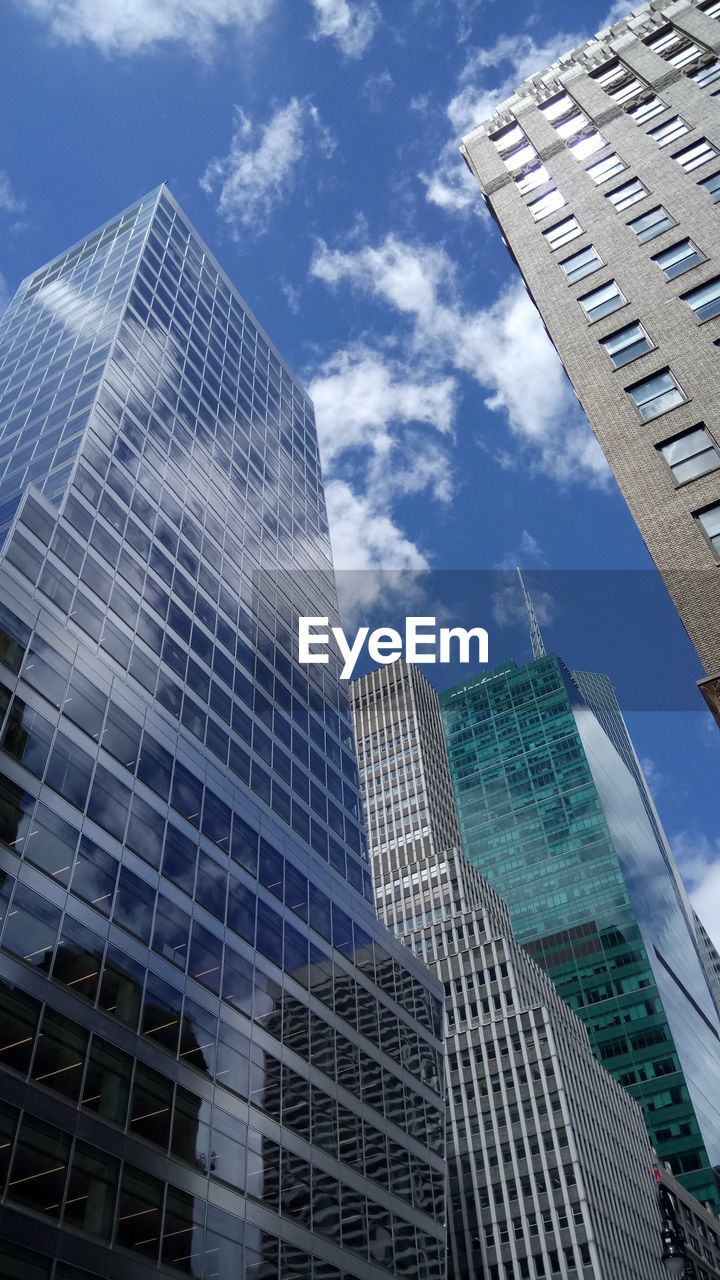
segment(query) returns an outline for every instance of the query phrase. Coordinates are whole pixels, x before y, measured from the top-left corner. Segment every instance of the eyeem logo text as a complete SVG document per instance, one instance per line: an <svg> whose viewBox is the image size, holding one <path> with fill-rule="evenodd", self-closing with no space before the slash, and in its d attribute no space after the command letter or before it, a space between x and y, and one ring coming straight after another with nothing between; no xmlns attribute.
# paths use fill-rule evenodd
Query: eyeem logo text
<svg viewBox="0 0 720 1280"><path fill-rule="evenodd" d="M303 664L327 664L329 660L328 647L332 638L344 662L339 678L346 680L352 677L357 662L365 646L372 661L381 664L389 664L402 657L408 663L488 663L488 632L482 628L437 628L435 617L406 617L404 636L395 628L381 628L371 631L369 627L359 627L351 643L341 627L329 627L328 617L298 617L298 647L299 661Z"/></svg>

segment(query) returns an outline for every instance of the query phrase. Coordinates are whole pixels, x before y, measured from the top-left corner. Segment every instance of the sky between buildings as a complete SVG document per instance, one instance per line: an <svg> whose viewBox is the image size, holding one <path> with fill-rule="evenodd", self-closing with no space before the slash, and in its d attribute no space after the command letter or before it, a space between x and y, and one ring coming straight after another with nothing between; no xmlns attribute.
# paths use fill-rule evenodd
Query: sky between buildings
<svg viewBox="0 0 720 1280"><path fill-rule="evenodd" d="M531 570L650 570L649 558L524 289L458 153L458 139L521 81L629 10L623 4L478 0L26 0L5 0L0 15L0 309L26 274L165 179L315 402L336 561L342 568L487 570L520 564ZM707 926L720 944L720 733L699 710L627 713L663 818ZM591 631L552 606L552 587L542 602L547 645L581 670L595 661ZM513 608L494 623L492 660L530 658L527 636ZM700 675L688 643L683 658ZM603 668L614 675L611 651Z"/></svg>

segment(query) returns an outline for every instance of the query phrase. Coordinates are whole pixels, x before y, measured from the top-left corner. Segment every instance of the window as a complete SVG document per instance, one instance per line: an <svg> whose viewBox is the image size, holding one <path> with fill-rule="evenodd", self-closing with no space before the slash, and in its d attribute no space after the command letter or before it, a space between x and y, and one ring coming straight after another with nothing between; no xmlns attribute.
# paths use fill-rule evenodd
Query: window
<svg viewBox="0 0 720 1280"><path fill-rule="evenodd" d="M576 218L572 215L562 221L547 229L544 234L550 248L554 251L562 247L582 234L582 228ZM720 185L720 174L717 179Z"/></svg>
<svg viewBox="0 0 720 1280"><path fill-rule="evenodd" d="M646 123L657 115L666 110L666 104L656 96L651 96L645 98L635 106L628 110L628 115L632 117L636 124L641 125Z"/></svg>
<svg viewBox="0 0 720 1280"><path fill-rule="evenodd" d="M690 78L700 87L704 87L714 82L720 78L720 60L714 58L706 64L701 66L691 74Z"/></svg>
<svg viewBox="0 0 720 1280"><path fill-rule="evenodd" d="M717 504L696 515L697 518L703 530L710 542L715 552L720 556L720 504Z"/></svg>
<svg viewBox="0 0 720 1280"><path fill-rule="evenodd" d="M647 87L623 65L618 59L603 66L599 71L592 74L592 78L614 99L621 104L631 100Z"/></svg>
<svg viewBox="0 0 720 1280"><path fill-rule="evenodd" d="M578 299L589 321L594 322L615 311L625 304L626 300L614 280L613 280Z"/></svg>
<svg viewBox="0 0 720 1280"><path fill-rule="evenodd" d="M566 92L552 98L541 104L540 109L547 120L552 123L567 116L570 113L577 109L575 102Z"/></svg>
<svg viewBox="0 0 720 1280"><path fill-rule="evenodd" d="M648 195L648 191L639 179L633 179L611 192L607 193L607 198L617 211L620 212L638 202Z"/></svg>
<svg viewBox="0 0 720 1280"><path fill-rule="evenodd" d="M510 151L524 141L527 141L524 133L520 126L514 123L493 136L491 140L500 154L503 155Z"/></svg>
<svg viewBox="0 0 720 1280"><path fill-rule="evenodd" d="M716 277L683 296L683 300L691 307L700 323L720 314L720 277Z"/></svg>
<svg viewBox="0 0 720 1280"><path fill-rule="evenodd" d="M511 150L505 152L503 157L507 168L512 172L514 172L524 167L532 161L537 158L537 152L530 142L523 138L520 144Z"/></svg>
<svg viewBox="0 0 720 1280"><path fill-rule="evenodd" d="M690 172L704 164L718 155L718 150L704 138L677 153L673 156L686 172Z"/></svg>
<svg viewBox="0 0 720 1280"><path fill-rule="evenodd" d="M588 134L581 136L569 144L569 149L577 160L584 160L606 145L606 141L602 135L597 131L593 131Z"/></svg>
<svg viewBox="0 0 720 1280"><path fill-rule="evenodd" d="M575 283L600 268L603 264L597 252L593 246L589 246L561 262L560 265L570 283Z"/></svg>
<svg viewBox="0 0 720 1280"><path fill-rule="evenodd" d="M636 235L640 243L646 243L674 226L674 222L663 206L658 206L648 212L630 221L627 225Z"/></svg>
<svg viewBox="0 0 720 1280"><path fill-rule="evenodd" d="M671 372L665 368L627 389L628 393L638 409L644 421L649 421L683 403L686 398Z"/></svg>
<svg viewBox="0 0 720 1280"><path fill-rule="evenodd" d="M625 169L625 164L615 152L588 167L586 171L596 185L600 185Z"/></svg>
<svg viewBox="0 0 720 1280"><path fill-rule="evenodd" d="M701 180L699 184L707 190L714 202L720 201L720 171Z"/></svg>
<svg viewBox="0 0 720 1280"><path fill-rule="evenodd" d="M645 41L646 45L665 60L675 67L681 68L687 65L701 55L702 51L699 46L695 44L680 32L669 26Z"/></svg>
<svg viewBox="0 0 720 1280"><path fill-rule="evenodd" d="M703 0L697 7L709 16L717 19L720 15L720 0Z"/></svg>
<svg viewBox="0 0 720 1280"><path fill-rule="evenodd" d="M603 339L601 343L615 368L619 368L632 361L652 348L652 344L646 332L641 324L637 322L627 326Z"/></svg>
<svg viewBox="0 0 720 1280"><path fill-rule="evenodd" d="M660 452L664 458L678 484L682 484L708 472L715 470L720 466L720 451L704 425L701 424L658 446Z"/></svg>
<svg viewBox="0 0 720 1280"><path fill-rule="evenodd" d="M549 180L550 175L544 165L538 164L516 179L517 188L520 193L524 195L535 189L536 187L545 183Z"/></svg>
<svg viewBox="0 0 720 1280"><path fill-rule="evenodd" d="M689 127L687 123L678 116L675 116L652 129L648 131L648 136L651 138L662 148L668 145L689 131Z"/></svg>
<svg viewBox="0 0 720 1280"><path fill-rule="evenodd" d="M685 239L654 256L652 260L660 266L669 281L704 261L703 256L690 239Z"/></svg>
<svg viewBox="0 0 720 1280"><path fill-rule="evenodd" d="M532 214L533 218L536 222L565 206L566 202L564 198L557 189L553 189L534 201L529 203L528 207Z"/></svg>

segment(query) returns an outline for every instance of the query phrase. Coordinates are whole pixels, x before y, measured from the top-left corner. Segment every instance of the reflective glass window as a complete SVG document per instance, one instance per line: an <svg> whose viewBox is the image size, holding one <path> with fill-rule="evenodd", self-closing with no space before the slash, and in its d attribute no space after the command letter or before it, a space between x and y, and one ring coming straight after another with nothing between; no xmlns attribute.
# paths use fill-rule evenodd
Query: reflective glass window
<svg viewBox="0 0 720 1280"><path fill-rule="evenodd" d="M720 467L720 449L703 425L699 425L658 446L679 485Z"/></svg>

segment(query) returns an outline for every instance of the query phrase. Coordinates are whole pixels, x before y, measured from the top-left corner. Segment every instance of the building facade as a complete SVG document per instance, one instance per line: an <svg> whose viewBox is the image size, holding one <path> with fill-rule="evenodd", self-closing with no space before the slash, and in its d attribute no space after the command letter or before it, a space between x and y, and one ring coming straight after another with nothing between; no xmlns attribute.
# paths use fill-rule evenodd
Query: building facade
<svg viewBox="0 0 720 1280"><path fill-rule="evenodd" d="M706 971L709 986L717 1008L720 1014L720 955L697 913L693 912L694 921L700 956Z"/></svg>
<svg viewBox="0 0 720 1280"><path fill-rule="evenodd" d="M442 988L377 920L360 816L356 760L348 701L334 666L306 669L297 664L293 640L296 613L335 613L334 586L312 405L165 187L161 188L22 283L0 326L0 1043L0 1273L21 1280L143 1280L159 1274L250 1280L408 1277L441 1280L445 1273Z"/></svg>
<svg viewBox="0 0 720 1280"><path fill-rule="evenodd" d="M353 682L350 686L379 914L438 974L444 983L447 1052L450 1274L453 1280L509 1280L516 1277L584 1276L598 1280L658 1280L663 1273L660 1263L659 1221L652 1183L652 1154L639 1107L594 1059L584 1026L559 997L547 976L514 939L506 906L462 855L437 695L416 667L397 661Z"/></svg>
<svg viewBox="0 0 720 1280"><path fill-rule="evenodd" d="M717 1216L698 1203L664 1165L656 1165L655 1175L663 1205L668 1205L665 1197L669 1195L674 1219L682 1231L682 1240L685 1253L694 1270L695 1280L720 1280L720 1221Z"/></svg>
<svg viewBox="0 0 720 1280"><path fill-rule="evenodd" d="M652 1145L700 1202L720 1203L714 1167L720 1165L720 1026L696 943L691 909L661 827L650 820L645 792L628 766L627 734L607 681L591 682L586 673L577 679L550 654L519 668L513 662L440 694L463 843L467 857L508 904L516 937L551 977L560 995L584 1019L596 1056L642 1105Z"/></svg>
<svg viewBox="0 0 720 1280"><path fill-rule="evenodd" d="M463 153L504 236L652 556L668 588L708 676L701 686L720 721L720 423L716 415L720 388L720 233L716 205L720 197L720 10L714 0L655 0L528 80L463 142Z"/></svg>

